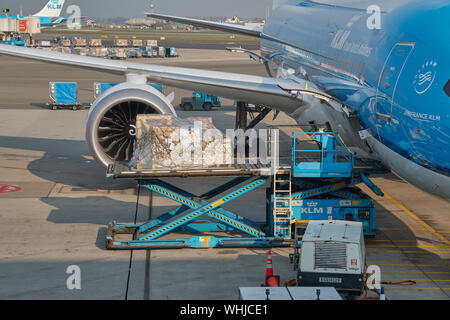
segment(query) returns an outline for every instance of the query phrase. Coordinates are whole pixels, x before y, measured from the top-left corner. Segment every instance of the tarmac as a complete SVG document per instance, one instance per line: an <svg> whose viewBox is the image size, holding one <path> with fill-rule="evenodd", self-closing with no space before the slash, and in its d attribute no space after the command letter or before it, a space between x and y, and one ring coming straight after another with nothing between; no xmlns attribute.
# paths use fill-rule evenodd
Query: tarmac
<svg viewBox="0 0 450 320"><path fill-rule="evenodd" d="M85 122L88 111L50 110L48 106L48 81L78 81L80 102L87 104L93 102L93 81L112 82L123 81L120 77L97 72L0 56L0 299L160 299L164 300L187 299L201 300L216 299L238 299L238 287L258 287L264 282L266 249L208 249L110 251L105 249L106 225L113 220L123 223L146 221L150 214L148 193L141 190L137 206L136 181L118 181L107 179L104 171L90 156L85 140ZM366 239L367 263L380 266L383 281L392 282L414 279L417 285L409 286L385 284L387 299L429 300L448 300L450 295L450 235L449 202L426 193L408 184L393 174L374 176L373 181L385 191L386 197L379 197L362 187L374 200L376 207L377 237ZM150 59L142 62L261 75L265 75L264 67L241 55L222 51L182 49L180 58ZM255 220L265 220L265 189L259 188L227 204L225 208ZM224 108L212 112L198 111L185 112L176 107L179 117L196 116L211 116L219 129L234 128L234 109L231 101L224 100ZM201 194L225 182L227 178L178 178L169 181L194 193ZM297 276L288 259L291 248L273 248L272 253L275 274L280 275L282 283ZM155 195L151 215L155 217L176 207L174 202ZM81 289L69 289L67 284L70 280L70 266L78 266L81 273ZM280 115L275 121L270 114L264 124L281 124L294 123L286 115ZM190 92L166 87L167 94L174 90L176 95L175 106L183 96L190 96Z"/></svg>

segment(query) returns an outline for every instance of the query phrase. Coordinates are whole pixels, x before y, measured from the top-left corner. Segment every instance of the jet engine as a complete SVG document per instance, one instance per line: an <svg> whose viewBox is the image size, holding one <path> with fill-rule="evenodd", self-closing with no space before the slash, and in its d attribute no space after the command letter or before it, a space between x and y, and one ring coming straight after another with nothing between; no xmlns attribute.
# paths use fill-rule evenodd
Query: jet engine
<svg viewBox="0 0 450 320"><path fill-rule="evenodd" d="M106 168L110 164L116 161L130 161L133 153L136 131L136 116L139 114L165 114L176 115L175 111L169 100L161 92L149 85L124 82L110 89L98 98L93 104L88 115L86 130L86 140L91 154L100 165Z"/></svg>

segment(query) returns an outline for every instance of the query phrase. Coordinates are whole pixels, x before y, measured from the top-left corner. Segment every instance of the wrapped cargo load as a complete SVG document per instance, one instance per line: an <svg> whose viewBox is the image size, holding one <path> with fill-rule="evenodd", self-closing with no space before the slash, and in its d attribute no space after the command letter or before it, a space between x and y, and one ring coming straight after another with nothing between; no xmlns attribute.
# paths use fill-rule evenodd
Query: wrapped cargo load
<svg viewBox="0 0 450 320"><path fill-rule="evenodd" d="M143 45L143 40L135 39L133 39L129 42L131 42L131 46L134 47L142 47Z"/></svg>
<svg viewBox="0 0 450 320"><path fill-rule="evenodd" d="M89 46L92 47L101 47L102 45L102 40L100 39L93 39L89 40Z"/></svg>
<svg viewBox="0 0 450 320"><path fill-rule="evenodd" d="M71 45L71 41L67 39L62 40L60 41L60 45L64 47L70 47Z"/></svg>
<svg viewBox="0 0 450 320"><path fill-rule="evenodd" d="M108 54L108 48L90 48L87 54L88 56L101 57L106 57Z"/></svg>
<svg viewBox="0 0 450 320"><path fill-rule="evenodd" d="M72 45L76 47L85 47L87 44L87 40L85 39L73 39L72 41Z"/></svg>
<svg viewBox="0 0 450 320"><path fill-rule="evenodd" d="M127 39L116 39L115 41L115 45L118 47L127 47L129 44Z"/></svg>
<svg viewBox="0 0 450 320"><path fill-rule="evenodd" d="M125 59L127 58L127 54L125 50L126 49L120 48L112 48L108 49L108 57L111 59Z"/></svg>
<svg viewBox="0 0 450 320"><path fill-rule="evenodd" d="M67 54L73 53L72 52L71 48L65 47L52 47L51 50L54 51Z"/></svg>
<svg viewBox="0 0 450 320"><path fill-rule="evenodd" d="M169 115L137 115L137 139L132 160L129 164L131 168L140 169L165 170L186 169L199 169L217 167L229 167L232 162L232 145L230 139L228 139L213 125L212 118L192 118L182 119Z"/></svg>
<svg viewBox="0 0 450 320"><path fill-rule="evenodd" d="M74 54L80 55L82 56L86 56L88 51L87 48L74 48L71 53Z"/></svg>
<svg viewBox="0 0 450 320"><path fill-rule="evenodd" d="M145 43L147 47L151 47L158 46L158 41L156 40L146 40Z"/></svg>

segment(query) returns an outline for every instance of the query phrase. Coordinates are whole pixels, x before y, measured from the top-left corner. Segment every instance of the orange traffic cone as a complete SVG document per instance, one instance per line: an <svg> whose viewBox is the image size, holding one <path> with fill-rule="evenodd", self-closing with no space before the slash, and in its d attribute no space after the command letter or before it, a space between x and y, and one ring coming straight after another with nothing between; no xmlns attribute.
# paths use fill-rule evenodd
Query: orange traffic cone
<svg viewBox="0 0 450 320"><path fill-rule="evenodd" d="M268 254L266 265L266 270L264 286L274 287L278 287L280 278L279 276L274 276L273 272L273 268L271 255L271 251L269 251Z"/></svg>

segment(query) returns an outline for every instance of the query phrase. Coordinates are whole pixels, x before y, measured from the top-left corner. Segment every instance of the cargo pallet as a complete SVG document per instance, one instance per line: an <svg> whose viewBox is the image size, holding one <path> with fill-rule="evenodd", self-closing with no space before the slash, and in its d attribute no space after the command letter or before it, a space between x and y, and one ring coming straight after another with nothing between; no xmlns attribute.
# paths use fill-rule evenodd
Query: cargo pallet
<svg viewBox="0 0 450 320"><path fill-rule="evenodd" d="M358 215L361 202L372 210L373 205L361 197L361 193L348 189L363 182L377 195L384 195L368 178L365 174L385 172L384 168L377 162L355 163L353 156L332 132L316 133L294 133L292 159L274 168L263 165L245 164L214 168L191 169L145 170L130 169L125 165L118 163L108 166L107 177L118 179L136 179L138 185L151 191L150 198L156 193L179 203L180 207L157 218L142 224L119 224L114 221L109 224L106 237L108 249L200 248L257 247L273 247L298 246L301 235L298 229L306 220L306 215L302 215L302 208L308 199L335 199L336 207L346 209L343 216L353 220L370 223L366 227L367 234L374 235L375 230L374 211L363 208L364 216ZM272 186L266 190L266 221L260 222L251 221L243 216L225 209L221 207L243 195L265 185L269 180ZM224 176L233 178L229 181L202 195L198 196L160 179L176 177L201 177ZM308 149L304 150L298 148L295 143L297 135L311 135L311 138L319 144L319 150ZM330 210L325 216L329 219L337 219L337 214ZM133 236L131 240L118 239L124 234ZM190 237L181 237L180 233L195 233ZM311 220L322 220L323 217L307 216ZM205 215L211 220L197 220ZM219 199L211 200L220 195Z"/></svg>
<svg viewBox="0 0 450 320"><path fill-rule="evenodd" d="M78 91L76 82L49 82L49 93L50 101L47 105L53 110L64 109L80 110L84 110L85 106L77 102Z"/></svg>

